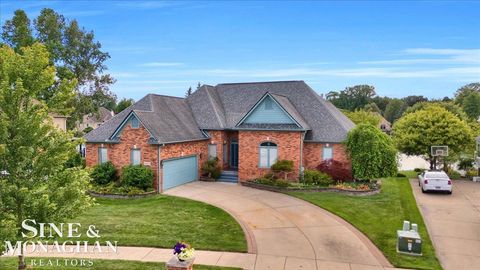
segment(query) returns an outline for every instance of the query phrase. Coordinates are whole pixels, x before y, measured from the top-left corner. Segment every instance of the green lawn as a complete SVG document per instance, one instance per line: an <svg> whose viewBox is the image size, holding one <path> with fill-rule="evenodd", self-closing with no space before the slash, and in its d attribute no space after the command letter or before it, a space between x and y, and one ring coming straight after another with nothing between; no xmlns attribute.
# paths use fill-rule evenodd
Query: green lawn
<svg viewBox="0 0 480 270"><path fill-rule="evenodd" d="M407 178L390 178L383 179L382 190L380 194L369 196L353 196L336 193L311 193L293 192L289 194L308 201L321 207L341 217L363 232L385 255L392 264L396 267L422 269L442 269L435 255L433 247L422 218L413 196L410 184ZM419 225L419 232L423 240L423 257L418 257L398 254L396 251L396 231L402 228L403 220L408 220Z"/></svg>
<svg viewBox="0 0 480 270"><path fill-rule="evenodd" d="M405 176L411 179L413 178L415 179L417 178L419 173L412 170L410 171L402 171L398 172L401 173L405 175L407 175Z"/></svg>
<svg viewBox="0 0 480 270"><path fill-rule="evenodd" d="M78 217L70 221L81 223L84 231L90 225L95 225L100 232L100 241L118 241L118 246L138 246L171 248L178 241L184 241L191 244L197 250L208 250L246 252L247 246L243 231L238 223L226 212L216 207L203 203L191 200L171 196L157 195L152 197L137 199L97 199L97 204ZM93 242L84 233L82 237L74 240ZM60 239L64 241L68 239Z"/></svg>
<svg viewBox="0 0 480 270"><path fill-rule="evenodd" d="M37 265L38 265L40 259L43 260L43 264L47 264L48 260L52 260L52 264L56 264L56 258L26 258L28 269L41 270L57 270L61 269L72 270L80 270L84 269L95 270L166 270L165 263L141 262L137 261L101 260L93 259L93 266L89 267L84 266L82 267L65 266L64 259L60 259L60 266L40 267L41 266L31 266L33 259ZM16 270L18 265L18 261L16 257L14 258L0 258L0 269L5 270ZM219 267L200 265L195 265L194 270L240 270L240 268ZM72 259L66 259L70 261ZM81 259L75 259L78 261Z"/></svg>

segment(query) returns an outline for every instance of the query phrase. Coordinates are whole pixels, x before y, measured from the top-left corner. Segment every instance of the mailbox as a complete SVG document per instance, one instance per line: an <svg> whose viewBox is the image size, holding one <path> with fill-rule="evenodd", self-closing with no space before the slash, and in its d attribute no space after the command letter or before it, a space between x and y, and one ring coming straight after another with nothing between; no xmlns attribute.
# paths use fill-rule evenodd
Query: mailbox
<svg viewBox="0 0 480 270"><path fill-rule="evenodd" d="M408 221L404 221L404 225L402 230L397 230L397 252L410 255L418 256L422 256L422 241L420 236L418 233L418 229L417 224L412 224L412 228L410 231L410 224Z"/></svg>

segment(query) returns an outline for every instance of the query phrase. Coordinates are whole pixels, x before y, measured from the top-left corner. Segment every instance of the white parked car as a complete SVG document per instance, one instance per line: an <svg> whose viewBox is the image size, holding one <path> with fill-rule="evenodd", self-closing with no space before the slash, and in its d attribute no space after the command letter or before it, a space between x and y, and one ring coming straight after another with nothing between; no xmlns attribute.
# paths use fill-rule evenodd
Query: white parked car
<svg viewBox="0 0 480 270"><path fill-rule="evenodd" d="M429 170L431 171L426 171L422 173L418 176L419 185L424 193L428 191L441 191L446 192L450 194L452 193L452 181L447 174L443 171L437 171Z"/></svg>

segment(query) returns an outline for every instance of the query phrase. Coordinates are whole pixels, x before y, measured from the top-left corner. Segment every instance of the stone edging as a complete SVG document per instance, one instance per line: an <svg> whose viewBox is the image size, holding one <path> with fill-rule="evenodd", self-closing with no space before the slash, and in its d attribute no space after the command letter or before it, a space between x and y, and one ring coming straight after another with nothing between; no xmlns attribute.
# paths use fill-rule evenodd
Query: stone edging
<svg viewBox="0 0 480 270"><path fill-rule="evenodd" d="M131 194L133 195L125 194L108 194L100 193L93 191L89 190L88 193L93 197L105 198L118 199L128 199L139 198L143 198L157 194L157 192L155 191L146 192L141 194Z"/></svg>
<svg viewBox="0 0 480 270"><path fill-rule="evenodd" d="M340 189L327 187L323 188L302 189L300 188L284 188L267 185L251 182L241 182L241 185L248 187L275 192L283 193L292 191L311 192L335 192L340 193L357 196L367 196L376 194L380 193L381 189L377 187L376 189L367 191L347 190Z"/></svg>

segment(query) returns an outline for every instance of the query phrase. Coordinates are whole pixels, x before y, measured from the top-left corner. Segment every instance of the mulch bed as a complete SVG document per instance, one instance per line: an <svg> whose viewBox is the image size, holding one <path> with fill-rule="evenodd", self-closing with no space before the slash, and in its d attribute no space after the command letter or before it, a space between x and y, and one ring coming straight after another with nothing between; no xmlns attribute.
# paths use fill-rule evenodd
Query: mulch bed
<svg viewBox="0 0 480 270"><path fill-rule="evenodd" d="M369 190L363 191L365 190L347 190L335 188L327 187L305 188L300 188L290 187L286 188L267 185L257 183L253 182L240 182L244 186L264 190L283 193L288 192L294 191L307 192L334 192L358 196L365 196L372 195L380 193L381 189L377 186L375 189Z"/></svg>
<svg viewBox="0 0 480 270"><path fill-rule="evenodd" d="M95 197L105 198L120 199L126 199L139 198L143 198L157 194L157 192L155 191L146 192L141 194L108 194L100 193L93 191L89 190L88 192L90 196Z"/></svg>

